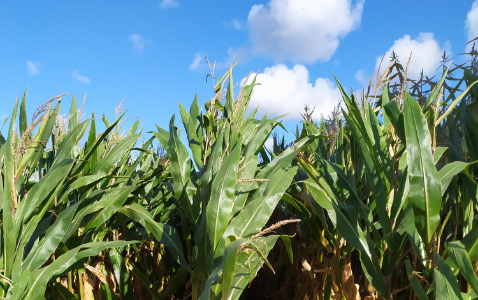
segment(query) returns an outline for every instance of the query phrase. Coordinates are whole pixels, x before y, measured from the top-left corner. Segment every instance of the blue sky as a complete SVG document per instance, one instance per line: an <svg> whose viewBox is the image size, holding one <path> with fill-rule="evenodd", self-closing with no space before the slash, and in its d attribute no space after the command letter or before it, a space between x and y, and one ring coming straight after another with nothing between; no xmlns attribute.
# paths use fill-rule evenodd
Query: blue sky
<svg viewBox="0 0 478 300"><path fill-rule="evenodd" d="M467 58L459 54L464 52L467 41L478 36L478 1L382 1L312 0L224 1L195 1L173 0L145 1L46 1L0 0L0 123L11 113L15 99L28 87L27 99L28 115L32 115L35 108L56 95L67 93L62 102L62 113L68 112L73 92L80 104L86 92L85 118L94 110L97 118L104 113L112 120L116 106L124 99L124 108L128 110L127 117L140 119L144 131L155 130L155 123L166 129L170 118L175 112L179 116L178 102L188 107L198 92L200 103L212 98L212 82L205 77L209 72L204 55L212 62L216 61L216 76L224 73L232 63L240 59L234 71L234 80L239 83L250 72L257 72L260 84L253 95L252 106L260 105L260 112L269 111L271 116L290 114L284 119L287 129L294 129L305 104L315 107L315 118L328 113L340 97L333 80L334 73L345 87L359 89L368 82L380 58L394 50L398 52L402 61L407 62L409 51L413 51L411 74L418 74L422 67L427 75L435 74L441 54L446 50L456 64L462 62Z"/></svg>

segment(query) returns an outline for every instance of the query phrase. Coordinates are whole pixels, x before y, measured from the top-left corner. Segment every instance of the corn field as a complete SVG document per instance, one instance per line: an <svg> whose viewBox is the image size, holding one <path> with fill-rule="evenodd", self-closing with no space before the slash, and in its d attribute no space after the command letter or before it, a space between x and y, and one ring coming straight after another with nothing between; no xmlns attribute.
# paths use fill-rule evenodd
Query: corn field
<svg viewBox="0 0 478 300"><path fill-rule="evenodd" d="M213 97L201 110L197 95L188 109L179 104L180 121L173 115L167 128L143 134L139 121L123 132L124 114L119 113L111 124L106 116L83 118L73 95L67 117L61 117L60 107L66 95L55 97L36 110L29 123L26 93L18 99L0 141L0 299L374 299L475 299L478 295L478 220L475 216L478 208L478 84L477 54L473 49L467 64L445 67L442 78L407 79L406 70L394 57L376 82L358 96L344 90L337 80L343 103L327 118L314 123L308 107L292 143L287 142L277 134L283 126L279 118L256 118L256 109L249 113L248 107L255 83L243 86L235 93L231 69L215 83ZM275 141L271 150L263 146L271 136Z"/></svg>

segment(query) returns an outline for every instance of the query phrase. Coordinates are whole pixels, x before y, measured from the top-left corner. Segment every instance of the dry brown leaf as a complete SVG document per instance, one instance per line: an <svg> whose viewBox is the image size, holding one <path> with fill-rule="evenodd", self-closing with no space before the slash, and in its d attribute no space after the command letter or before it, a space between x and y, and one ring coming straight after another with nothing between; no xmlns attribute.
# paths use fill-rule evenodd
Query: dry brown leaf
<svg viewBox="0 0 478 300"><path fill-rule="evenodd" d="M94 286L94 282L91 278L87 278L84 282L83 284L84 290L84 299L86 300L90 300L94 299L94 293L93 295Z"/></svg>
<svg viewBox="0 0 478 300"><path fill-rule="evenodd" d="M343 291L344 295L347 300L361 300L361 298L359 292L359 286L354 282L354 278L351 267L351 263L349 261L344 267L343 273L342 276L342 281Z"/></svg>
<svg viewBox="0 0 478 300"><path fill-rule="evenodd" d="M115 284L112 279L103 273L99 271L95 268L87 264L84 264L85 268L95 275L102 283L107 284L112 291L116 290L115 289Z"/></svg>

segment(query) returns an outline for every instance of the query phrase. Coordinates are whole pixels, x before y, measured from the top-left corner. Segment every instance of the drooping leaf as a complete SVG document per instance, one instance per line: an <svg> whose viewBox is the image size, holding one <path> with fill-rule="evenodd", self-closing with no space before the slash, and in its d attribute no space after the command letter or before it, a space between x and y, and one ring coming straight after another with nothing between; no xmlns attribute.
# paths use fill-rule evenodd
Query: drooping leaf
<svg viewBox="0 0 478 300"><path fill-rule="evenodd" d="M410 202L414 210L416 226L424 241L428 244L431 240L440 221L441 197L441 184L439 175L434 164L431 147L430 133L424 116L416 100L406 93L404 107L404 121L405 126L407 155L410 189Z"/></svg>
<svg viewBox="0 0 478 300"><path fill-rule="evenodd" d="M129 217L144 226L147 230L151 232L157 240L168 248L174 258L186 269L190 270L189 265L184 257L183 249L179 235L175 228L166 224L163 224L155 221L149 212L144 207L134 202L133 204L125 206L119 209L119 212Z"/></svg>

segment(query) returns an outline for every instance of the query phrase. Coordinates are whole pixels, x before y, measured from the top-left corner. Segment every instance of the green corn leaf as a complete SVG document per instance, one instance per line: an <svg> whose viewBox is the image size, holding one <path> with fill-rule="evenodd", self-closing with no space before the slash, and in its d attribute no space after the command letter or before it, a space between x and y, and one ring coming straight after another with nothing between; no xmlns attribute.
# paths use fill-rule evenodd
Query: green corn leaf
<svg viewBox="0 0 478 300"><path fill-rule="evenodd" d="M275 119L264 119L258 125L257 123L255 127L249 128L253 131L245 131L245 139L246 147L244 152L244 156L248 157L251 155L257 155L266 141L269 137L277 123Z"/></svg>
<svg viewBox="0 0 478 300"><path fill-rule="evenodd" d="M293 263L293 252L291 244L291 240L289 236L282 235L280 236L284 244L285 248L290 260L291 264Z"/></svg>
<svg viewBox="0 0 478 300"><path fill-rule="evenodd" d="M27 195L26 199L22 201L19 207L18 222L22 222L22 220L28 220L36 210L43 209L46 204L44 201L47 199L52 199L56 196L54 192L56 188L68 174L73 164L73 159L66 159L51 168L42 179L31 188Z"/></svg>
<svg viewBox="0 0 478 300"><path fill-rule="evenodd" d="M73 96L72 101L70 107L70 113L69 111L70 116L68 120L69 124L68 123L68 128L71 132L76 127L79 121L78 118L78 112L76 98L74 93Z"/></svg>
<svg viewBox="0 0 478 300"><path fill-rule="evenodd" d="M170 134L168 131L163 129L156 125L157 131L158 132L153 132L154 136L157 138L160 143L160 144L163 149L167 149L168 147L168 139L169 141Z"/></svg>
<svg viewBox="0 0 478 300"><path fill-rule="evenodd" d="M314 209L315 209L316 213L321 211L322 208L328 211L333 211L333 201L335 201L334 194L330 189L327 183L322 178L318 179L321 184L317 184L317 180L313 180L310 178L303 182L307 186L307 191L311 194L314 200L311 204ZM335 218L331 218L333 223L335 223ZM318 206L317 208L316 203Z"/></svg>
<svg viewBox="0 0 478 300"><path fill-rule="evenodd" d="M108 178L108 175L87 175L81 177L74 181L69 185L68 184L68 188L66 192L62 193L62 195L58 200L58 204L60 204L67 200L71 193L76 190L89 186L91 186L97 183L103 179Z"/></svg>
<svg viewBox="0 0 478 300"><path fill-rule="evenodd" d="M222 294L224 299L230 290L235 272L236 266L237 257L240 250L243 245L248 243L248 239L238 239L229 244L225 249L224 254L224 264L222 276Z"/></svg>
<svg viewBox="0 0 478 300"><path fill-rule="evenodd" d="M22 100L20 108L20 127L19 125L20 132L20 136L24 136L23 135L28 128L27 114L26 109L26 98L27 90L25 90Z"/></svg>
<svg viewBox="0 0 478 300"><path fill-rule="evenodd" d="M478 81L476 81L467 86L467 87L460 95L453 100L453 101L448 107L444 114L439 117L436 121L435 123L435 127L439 125L452 111L457 104L465 97L468 92Z"/></svg>
<svg viewBox="0 0 478 300"><path fill-rule="evenodd" d="M47 142L52 132L53 127L55 124L57 115L59 114L60 108L60 101L50 115L51 105L49 105L39 129L32 142L29 148L25 152L18 164L17 169L15 176L17 178L26 170L33 170L37 165L40 158L43 154L43 150L45 149Z"/></svg>
<svg viewBox="0 0 478 300"><path fill-rule="evenodd" d="M238 165L240 158L242 142L240 140L231 152L231 153L226 156L221 166L212 183L211 192L211 198L210 198L206 208L206 225L210 240L213 246L214 251L229 222L232 211L236 183L238 170Z"/></svg>
<svg viewBox="0 0 478 300"><path fill-rule="evenodd" d="M301 149L317 138L325 136L319 135L312 135L302 139L285 150L278 156L263 168L255 177L261 179L266 179L274 173L280 170L284 170L290 167L291 163L296 156L300 149Z"/></svg>
<svg viewBox="0 0 478 300"><path fill-rule="evenodd" d="M390 120L394 128L397 135L400 139L400 140L405 141L405 137L404 118L403 114L395 101L391 101L386 104L385 103L383 107L386 114Z"/></svg>
<svg viewBox="0 0 478 300"><path fill-rule="evenodd" d="M134 203L123 207L119 209L119 212L129 217L142 225L153 234L157 241L165 245L168 249L173 257L185 268L190 271L191 270L184 256L181 240L179 235L175 228L166 224L163 224L155 221L151 215L145 208L138 204Z"/></svg>
<svg viewBox="0 0 478 300"><path fill-rule="evenodd" d="M221 130L218 134L217 138L215 142L212 146L212 149L209 156L206 169L201 179L201 184L205 189L205 193L210 193L208 185L211 183L214 177L217 173L220 167L220 162L223 158L224 153L224 149L223 145L224 141L224 131ZM209 194L205 199L209 199L210 198Z"/></svg>
<svg viewBox="0 0 478 300"><path fill-rule="evenodd" d="M96 135L96 122L94 112L92 113L90 129L88 136L87 141L84 147L84 161L86 161L86 165L85 168L89 171L96 162L97 161L99 156L98 153L98 149L99 143L95 143ZM106 139L107 135L105 135ZM80 166L82 166L81 163Z"/></svg>
<svg viewBox="0 0 478 300"><path fill-rule="evenodd" d="M379 259L375 253L369 247L369 245L362 231L358 225L356 220L350 220L343 212L338 205L333 202L336 218L336 223L334 224L338 232L344 237L346 241L360 252L360 256L361 262L364 268L364 272L368 279L377 291L384 297L388 295L387 291L388 291L386 280L377 263Z"/></svg>
<svg viewBox="0 0 478 300"><path fill-rule="evenodd" d="M139 120L135 122L131 127L126 135L127 136L129 136L135 134L135 133L139 126L140 122ZM142 129L141 129L139 133L143 132L142 131Z"/></svg>
<svg viewBox="0 0 478 300"><path fill-rule="evenodd" d="M235 215L238 211L242 210L245 204L250 192L254 187L254 182L241 182L241 180L245 180L253 178L257 170L258 159L259 160L258 156L249 156L240 166L238 172L236 188L236 192L234 196L233 204L232 213L231 215Z"/></svg>
<svg viewBox="0 0 478 300"><path fill-rule="evenodd" d="M436 101L440 91L447 76L449 67L447 67L442 76L433 89L430 93L422 109L423 113L424 113L427 111L431 104L435 102Z"/></svg>
<svg viewBox="0 0 478 300"><path fill-rule="evenodd" d="M224 299L231 300L238 300L249 283L256 277L257 273L264 263L268 264L265 259L270 251L274 246L278 238L278 235L271 235L259 239L249 244L251 246L255 249L254 251L250 250L244 251L237 254L235 273L231 286L227 295L222 295Z"/></svg>
<svg viewBox="0 0 478 300"><path fill-rule="evenodd" d="M446 299L458 299L463 300L457 281L454 275L452 270L441 257L441 256L437 254L438 263L440 271L434 269L436 288L436 293L437 299L441 298L445 300Z"/></svg>
<svg viewBox="0 0 478 300"><path fill-rule="evenodd" d="M31 221L22 228L17 244L17 251L14 256L15 256L15 260L14 265L12 272L11 279L12 281L16 281L23 271L22 265L25 253L26 253L25 247L36 230L40 219L38 216L34 216Z"/></svg>
<svg viewBox="0 0 478 300"><path fill-rule="evenodd" d="M183 124L187 134L189 137L189 124L190 116L186 109L183 106L180 102L179 102L180 113Z"/></svg>
<svg viewBox="0 0 478 300"><path fill-rule="evenodd" d="M68 227L76 211L77 205L71 206L59 214L53 225L51 225L48 229L44 237L40 241L39 245L32 251L29 254L25 259L22 265L23 270L29 269L32 271L40 267L49 259L51 255L56 249L58 245L63 238Z"/></svg>
<svg viewBox="0 0 478 300"><path fill-rule="evenodd" d="M445 152L448 150L448 147L437 147L435 148L434 157L434 164L436 165L437 163L440 159L444 153Z"/></svg>
<svg viewBox="0 0 478 300"><path fill-rule="evenodd" d="M471 261L475 261L478 257L478 227L474 226L473 226L472 230L461 240L462 244L463 244L467 251Z"/></svg>
<svg viewBox="0 0 478 300"><path fill-rule="evenodd" d="M431 148L431 142L427 124L424 116L416 100L406 93L405 98L404 116L406 137L407 156L410 187L410 202L414 210L416 226L423 240L428 244L431 240L440 221L441 197L441 184L439 175L434 164Z"/></svg>
<svg viewBox="0 0 478 300"><path fill-rule="evenodd" d="M101 120L102 118L102 120L106 127L110 127L111 125L108 120L105 114L103 114Z"/></svg>
<svg viewBox="0 0 478 300"><path fill-rule="evenodd" d="M126 199L130 194L134 187L135 186L126 186L122 187L119 187L112 190L104 196L103 200L107 203L102 210L97 213L96 216L91 219L86 225L84 230L85 232L91 229L99 228L98 227L113 216L124 203Z"/></svg>
<svg viewBox="0 0 478 300"><path fill-rule="evenodd" d="M403 171L398 190L394 198L391 210L390 217L392 221L393 222L397 222L398 219L401 213L403 213L403 208L405 204L408 197L410 191L410 187L408 173L408 167L403 170Z"/></svg>
<svg viewBox="0 0 478 300"><path fill-rule="evenodd" d="M448 243L446 248L447 252L454 263L458 266L460 273L464 276L468 283L477 294L478 292L478 279L474 271L474 269L467 251L463 244L459 241L457 241Z"/></svg>
<svg viewBox="0 0 478 300"><path fill-rule="evenodd" d="M235 125L233 125L237 128L241 128L244 123L245 114L250 102L253 88L256 84L256 80L257 74L253 79L250 85L243 86L238 97L234 108L236 112L235 121Z"/></svg>
<svg viewBox="0 0 478 300"><path fill-rule="evenodd" d="M355 186L352 180L346 176L345 172L338 166L334 164L327 161L323 160L326 164L332 168L338 176L337 175L336 185L339 189L348 191L349 195L348 199L350 202L360 214L361 218L363 218L369 225L373 225L368 221L370 211L369 207L364 204L360 198L357 191ZM325 180L328 181L329 186L335 186L331 179L330 174L329 176L325 176Z"/></svg>
<svg viewBox="0 0 478 300"><path fill-rule="evenodd" d="M75 216L71 222L66 230L65 235L62 241L64 243L75 233L84 221L85 216L91 214L100 210L111 203L111 197L108 197L106 192L102 190L95 190L92 192L80 202L77 204L81 204Z"/></svg>
<svg viewBox="0 0 478 300"><path fill-rule="evenodd" d="M201 119L197 97L197 94L190 108L191 114L188 113L181 103L179 103L180 107L181 117L187 134L189 146L195 163L198 168L201 168L203 164L203 150L204 145L203 144L204 140L201 123L200 121Z"/></svg>
<svg viewBox="0 0 478 300"><path fill-rule="evenodd" d="M258 233L265 225L269 219L274 209L292 180L297 171L297 167L294 167L286 172L279 170L269 177L269 181L265 188L263 195L253 198L246 204L242 213L240 213L232 219L224 234L226 236L235 235L233 236L246 237Z"/></svg>
<svg viewBox="0 0 478 300"><path fill-rule="evenodd" d="M149 293L150 294L152 299L159 299L161 298L148 277L148 275L141 271L139 267L135 266L137 265L130 261L128 261L128 267L131 271L143 284L143 285Z"/></svg>
<svg viewBox="0 0 478 300"><path fill-rule="evenodd" d="M463 299L459 293L460 297L460 299L455 293L446 277L440 273L437 269L433 269L434 273L434 277L435 295L437 300L452 300Z"/></svg>
<svg viewBox="0 0 478 300"><path fill-rule="evenodd" d="M102 144L104 140L119 122L126 112L124 112L117 118L113 124L109 127L95 140L96 131L95 129L95 120L92 118L91 123L90 131L87 143L85 146L84 154L80 163L76 165L75 169L72 175L81 172L83 172L87 165L92 166L95 164L98 159L98 155L97 150L100 144Z"/></svg>
<svg viewBox="0 0 478 300"><path fill-rule="evenodd" d="M138 241L113 241L111 242L98 242L86 243L65 253L59 257L53 262L47 266L35 271L31 273L27 272L23 274L15 284L11 292L10 299L15 300L23 299L28 300L43 299L47 285L50 279L61 274L76 262L85 257L95 256L100 252L108 248L117 247L123 247ZM27 290L23 290L25 287Z"/></svg>
<svg viewBox="0 0 478 300"><path fill-rule="evenodd" d="M232 67L231 67L229 71L229 80L227 89L225 102L224 109L224 117L230 121L231 123L234 119L234 109L233 86Z"/></svg>
<svg viewBox="0 0 478 300"><path fill-rule="evenodd" d="M405 262L405 265L407 273L408 279L409 279L415 293L415 297L416 297L420 300L428 300L428 298L425 292L421 286L417 278L417 275L415 271L413 271L410 261L408 258Z"/></svg>
<svg viewBox="0 0 478 300"><path fill-rule="evenodd" d="M192 134L192 138L188 137L191 150L195 163L198 168L202 168L203 164L204 148L204 137L201 113L200 113L197 94L193 102L190 107L190 118L189 125L190 129L189 130Z"/></svg>
<svg viewBox="0 0 478 300"><path fill-rule="evenodd" d="M58 146L58 150L56 151L54 160L53 165L70 157L74 159L77 158L71 155L74 148L77 147L80 140L84 135L89 124L89 119L80 124L76 124L74 128L64 137Z"/></svg>
<svg viewBox="0 0 478 300"><path fill-rule="evenodd" d="M3 216L2 221L4 237L3 247L4 247L3 253L15 253L16 249L16 241L18 232L15 232L13 225L13 221L16 208L17 209L15 200L17 196L14 177L15 169L15 164L13 156L13 149L16 147L14 139L14 129L17 116L18 102L18 97L14 106L14 107L8 133L7 142L3 145L1 149L3 153L0 158L3 162L2 174L4 178L4 193L2 198ZM12 271L15 255L3 255L4 263L4 268L5 272L3 276L10 277Z"/></svg>
<svg viewBox="0 0 478 300"><path fill-rule="evenodd" d="M445 165L439 172L438 171L441 182L441 193L442 197L444 195L449 184L453 177L464 170L469 164L469 163L464 162L456 161Z"/></svg>
<svg viewBox="0 0 478 300"><path fill-rule="evenodd" d="M191 162L188 151L177 135L174 124L175 117L173 116L170 121L170 138L169 138L167 151L171 164L171 172L174 184L174 192L179 202L187 217L195 224L197 218L199 214L199 204L193 201L192 197L195 191L195 188L191 181L191 168L192 170Z"/></svg>
<svg viewBox="0 0 478 300"><path fill-rule="evenodd" d="M387 201L388 199L385 193L384 177L382 177L383 171L378 153L376 153L372 145L374 142L366 137L370 137L365 129L360 129L350 116L344 111L343 111L345 119L353 134L360 150L360 153L365 166L366 170L371 182L371 188L373 192L373 197L375 201L382 226L386 234L390 233L392 229L391 221L387 209ZM362 120L360 123L365 124Z"/></svg>
<svg viewBox="0 0 478 300"><path fill-rule="evenodd" d="M111 261L115 278L118 285L119 291L123 298L126 296L131 297L132 295L130 292L133 290L129 283L130 275L126 268L127 268L126 263L126 259L121 254L121 249L115 248L110 248L108 251L109 257Z"/></svg>
<svg viewBox="0 0 478 300"><path fill-rule="evenodd" d="M126 137L122 140L116 145L110 151L105 157L99 160L94 164L90 173L93 174L97 174L102 175L109 174L112 169L117 162L125 155L129 154L130 151L133 147L136 142L141 136L138 134L133 134Z"/></svg>
<svg viewBox="0 0 478 300"><path fill-rule="evenodd" d="M305 169L310 178L305 183L308 189L312 195L314 200L320 206L315 210L317 211L322 207L326 209L333 224L342 237L351 245L360 252L361 260L366 276L372 284L382 296L386 296L388 290L385 278L376 262L380 259L371 250L363 232L358 225L357 220L352 220L344 213L342 205L335 194L322 177L313 175L315 171L310 168L310 162L308 165L305 160L298 160L300 167L309 165L309 170ZM312 204L314 208L314 201Z"/></svg>
<svg viewBox="0 0 478 300"><path fill-rule="evenodd" d="M467 149L468 154L472 161L478 160L478 125L470 114L466 110L464 106L461 113L462 117L463 127L463 132L466 143Z"/></svg>

